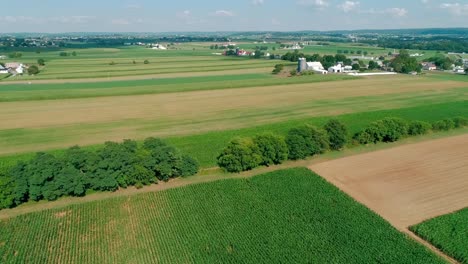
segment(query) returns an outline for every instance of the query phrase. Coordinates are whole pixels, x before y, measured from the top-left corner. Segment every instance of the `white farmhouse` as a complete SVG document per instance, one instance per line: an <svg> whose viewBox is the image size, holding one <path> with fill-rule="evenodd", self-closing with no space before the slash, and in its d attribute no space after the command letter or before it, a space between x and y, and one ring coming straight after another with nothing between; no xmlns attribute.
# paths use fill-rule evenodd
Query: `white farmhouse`
<svg viewBox="0 0 468 264"><path fill-rule="evenodd" d="M343 73L344 71L344 69L341 64L337 64L337 65L330 67L328 70L329 73Z"/></svg>

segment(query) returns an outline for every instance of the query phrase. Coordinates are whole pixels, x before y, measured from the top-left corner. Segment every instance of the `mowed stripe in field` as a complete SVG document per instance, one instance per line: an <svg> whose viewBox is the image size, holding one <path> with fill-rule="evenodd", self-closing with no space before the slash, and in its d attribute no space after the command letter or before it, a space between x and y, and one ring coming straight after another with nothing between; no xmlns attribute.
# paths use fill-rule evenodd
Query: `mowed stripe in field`
<svg viewBox="0 0 468 264"><path fill-rule="evenodd" d="M54 149L78 144L83 145L99 144L109 140L121 140L126 138L139 139L151 136L165 137L198 134L206 132L243 128L295 119L391 109L464 100L467 96L466 88L457 88L460 84L456 82L432 82L402 76L391 79L385 78L376 78L348 81L234 89L137 96L126 96L59 100L0 103L0 149L0 154L7 154ZM387 85L390 80L393 85Z"/></svg>
<svg viewBox="0 0 468 264"><path fill-rule="evenodd" d="M213 71L209 72L196 70L192 72L158 73L152 73L141 75L118 76L102 77L90 77L75 79L55 79L55 77L52 79L35 80L25 78L16 80L16 81L10 80L0 81L0 90L2 85L21 84L27 84L31 83L36 84L55 84L78 83L106 82L113 81L145 80L150 79L174 78L183 77L192 77L215 76L235 75L240 74L270 73L272 68L270 67L258 67L260 68L244 69L237 69L218 71Z"/></svg>
<svg viewBox="0 0 468 264"><path fill-rule="evenodd" d="M288 85L207 91L189 92L166 94L127 96L79 99L49 101L9 102L0 103L0 129L37 128L77 124L93 124L101 122L111 122L136 119L147 120L159 119L172 121L189 119L193 121L216 117L222 118L231 113L253 114L261 110L271 110L298 105L302 103L333 99L337 100L343 98L398 94L426 91L433 93L442 93L446 90L464 85L457 82L427 82L411 81L405 78L385 79L377 78L359 80L335 82ZM388 81L392 81L392 85L387 85ZM341 109L337 108L335 112L339 113Z"/></svg>
<svg viewBox="0 0 468 264"><path fill-rule="evenodd" d="M400 230L405 230L409 226L417 224L425 220L461 209L468 206L468 134L398 147L317 164L309 167L314 171L383 217Z"/></svg>

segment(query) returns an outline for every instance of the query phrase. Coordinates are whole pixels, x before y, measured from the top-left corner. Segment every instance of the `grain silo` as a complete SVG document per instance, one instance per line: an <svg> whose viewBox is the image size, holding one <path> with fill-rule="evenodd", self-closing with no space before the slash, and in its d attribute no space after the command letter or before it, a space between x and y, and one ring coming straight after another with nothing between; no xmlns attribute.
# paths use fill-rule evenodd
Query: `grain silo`
<svg viewBox="0 0 468 264"><path fill-rule="evenodd" d="M307 63L305 58L299 58L298 63L298 72L306 71L307 69Z"/></svg>

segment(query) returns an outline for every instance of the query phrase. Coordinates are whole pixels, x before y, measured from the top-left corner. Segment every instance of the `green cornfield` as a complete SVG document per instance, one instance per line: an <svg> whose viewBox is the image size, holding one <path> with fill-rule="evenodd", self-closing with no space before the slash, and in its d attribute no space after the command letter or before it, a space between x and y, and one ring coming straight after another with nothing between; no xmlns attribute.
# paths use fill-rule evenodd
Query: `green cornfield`
<svg viewBox="0 0 468 264"><path fill-rule="evenodd" d="M425 263L444 263L439 258L422 246L399 232L378 216L304 167L274 172L247 179L232 179L190 186L166 191L98 201L25 215L0 222L0 263L6 263Z"/></svg>
<svg viewBox="0 0 468 264"><path fill-rule="evenodd" d="M462 263L468 263L468 208L467 208L457 212L432 219L412 227L410 229L415 233L458 261Z"/></svg>

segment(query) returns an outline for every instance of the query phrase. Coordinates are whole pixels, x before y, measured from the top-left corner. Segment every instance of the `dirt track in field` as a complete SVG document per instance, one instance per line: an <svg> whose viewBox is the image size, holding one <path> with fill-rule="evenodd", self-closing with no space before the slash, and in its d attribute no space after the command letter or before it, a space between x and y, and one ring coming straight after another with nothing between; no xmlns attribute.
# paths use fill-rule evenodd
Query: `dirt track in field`
<svg viewBox="0 0 468 264"><path fill-rule="evenodd" d="M464 135L418 143L340 159L313 165L310 168L348 194L380 215L400 230L408 232L407 227L438 216L453 212L468 206L468 133Z"/></svg>

